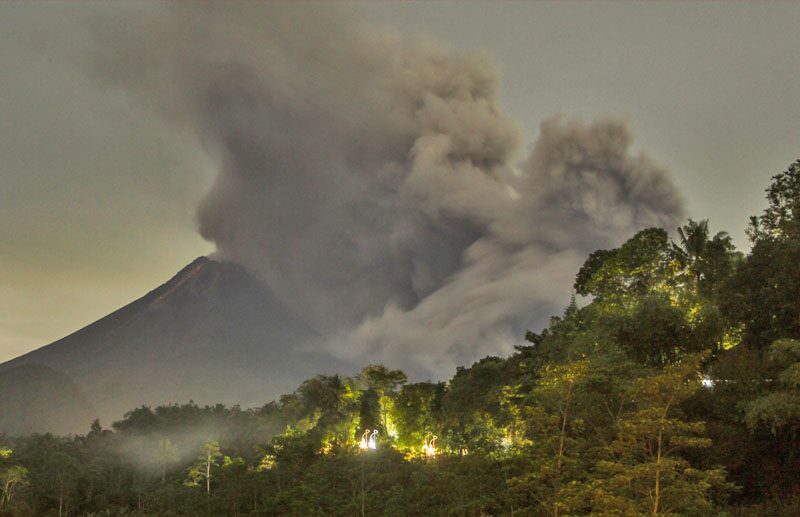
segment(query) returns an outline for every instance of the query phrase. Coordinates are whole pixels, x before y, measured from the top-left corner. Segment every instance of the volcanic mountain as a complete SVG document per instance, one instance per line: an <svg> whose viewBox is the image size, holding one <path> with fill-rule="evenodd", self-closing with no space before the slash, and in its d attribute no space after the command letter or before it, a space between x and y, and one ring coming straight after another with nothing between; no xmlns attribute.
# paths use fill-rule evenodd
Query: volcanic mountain
<svg viewBox="0 0 800 517"><path fill-rule="evenodd" d="M67 375L40 364L25 364L8 369L0 374L0 432L14 436L46 431L61 434L73 432L86 431L89 423L95 416L95 410L77 385Z"/></svg>
<svg viewBox="0 0 800 517"><path fill-rule="evenodd" d="M166 283L126 306L66 337L0 365L0 375L22 365L40 365L61 372L73 380L105 424L137 406L184 402L239 404L244 406L261 405L296 388L299 382L318 373L339 371L349 372L353 367L336 359L319 346L319 336L282 306L268 288L239 265L200 257L185 267ZM27 411L36 412L43 408L31 407Z"/></svg>

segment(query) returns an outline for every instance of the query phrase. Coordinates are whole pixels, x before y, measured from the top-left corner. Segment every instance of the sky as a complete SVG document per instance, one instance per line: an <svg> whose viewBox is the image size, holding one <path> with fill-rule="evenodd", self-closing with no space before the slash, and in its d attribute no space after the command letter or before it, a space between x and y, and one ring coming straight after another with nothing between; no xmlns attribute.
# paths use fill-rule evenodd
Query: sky
<svg viewBox="0 0 800 517"><path fill-rule="evenodd" d="M800 70L798 3L473 2L306 4L288 9L260 6L219 11L196 4L175 9L151 3L3 3L0 11L0 362L69 334L151 290L197 256L213 253L251 268L291 309L306 312L310 324L331 337L331 346L388 360L429 354L429 333L448 351L460 340L468 351L434 353L436 360L492 351L458 333L465 332L488 342L506 339L522 325L535 325L566 301L563 282L592 247L615 245L643 224L674 225L685 217L710 218L712 230L727 230L744 250L746 218L761 211L768 179L798 157ZM563 156L575 148L588 157L577 180L553 175L580 160ZM456 301L469 309L453 314Z"/></svg>

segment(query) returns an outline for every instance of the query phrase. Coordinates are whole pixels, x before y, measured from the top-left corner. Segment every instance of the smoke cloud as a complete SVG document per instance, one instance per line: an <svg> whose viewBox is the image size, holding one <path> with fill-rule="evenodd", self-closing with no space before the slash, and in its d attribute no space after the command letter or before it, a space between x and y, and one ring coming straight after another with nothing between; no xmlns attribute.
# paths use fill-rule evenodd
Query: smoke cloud
<svg viewBox="0 0 800 517"><path fill-rule="evenodd" d="M405 40L366 30L335 9L279 4L236 4L144 6L135 18L99 17L94 24L100 50L94 64L99 74L178 127L190 129L220 166L215 182L196 212L200 233L217 246L219 258L241 263L266 282L286 307L328 339L324 346L359 363L382 361L420 375L441 375L482 355L508 352L526 327L538 327L565 304L575 273L587 254L598 248L615 246L642 227L675 227L683 215L683 202L665 171L631 150L632 135L624 122L609 119L586 122L556 117L544 121L528 154L518 124L498 108L498 74L486 55L450 51L429 43Z"/></svg>

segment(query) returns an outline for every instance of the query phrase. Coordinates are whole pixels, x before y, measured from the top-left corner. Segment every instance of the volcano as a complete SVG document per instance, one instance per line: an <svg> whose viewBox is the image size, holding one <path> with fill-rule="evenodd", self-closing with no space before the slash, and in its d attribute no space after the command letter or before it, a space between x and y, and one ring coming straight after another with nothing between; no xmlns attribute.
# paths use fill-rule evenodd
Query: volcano
<svg viewBox="0 0 800 517"><path fill-rule="evenodd" d="M40 365L68 376L81 391L103 423L109 423L137 406L187 402L237 404L247 407L261 405L296 388L299 382L318 373L347 372L354 369L322 348L320 336L282 306L268 287L239 265L200 257L185 267L170 280L139 299L66 337L0 365L0 377L23 365ZM28 407L24 410L35 414L44 408ZM85 422L87 427L70 431L85 432L90 422Z"/></svg>

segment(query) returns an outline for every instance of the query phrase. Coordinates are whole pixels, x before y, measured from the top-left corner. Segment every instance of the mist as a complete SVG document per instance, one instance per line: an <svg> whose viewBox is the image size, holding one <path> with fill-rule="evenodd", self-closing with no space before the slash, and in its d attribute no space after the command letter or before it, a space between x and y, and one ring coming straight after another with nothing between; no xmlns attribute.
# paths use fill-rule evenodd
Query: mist
<svg viewBox="0 0 800 517"><path fill-rule="evenodd" d="M242 264L264 282L290 312L325 337L322 346L344 359L358 363L383 362L417 376L441 376L484 355L508 353L527 328L539 328L567 302L572 278L589 252L618 245L640 228L656 226L674 229L684 217L683 201L668 173L643 154L634 151L632 131L622 119L577 120L557 115L542 122L536 139L527 143L518 123L501 108L499 74L488 55L455 51L431 42L409 40L365 29L349 11L300 5L209 4L203 11L187 5L146 5L123 19L96 15L92 22L97 46L90 63L98 81L123 90L137 103L179 130L189 130L218 167L215 182L197 209L198 232L215 245L217 258Z"/></svg>

